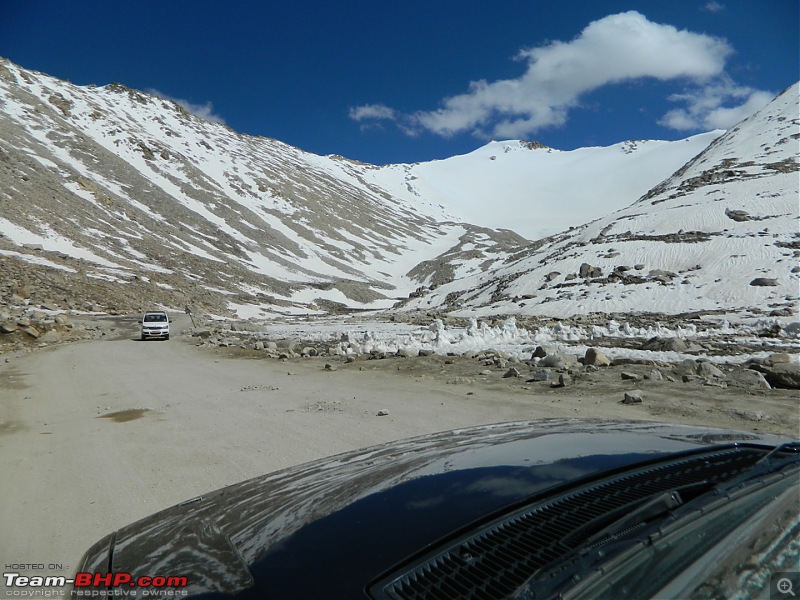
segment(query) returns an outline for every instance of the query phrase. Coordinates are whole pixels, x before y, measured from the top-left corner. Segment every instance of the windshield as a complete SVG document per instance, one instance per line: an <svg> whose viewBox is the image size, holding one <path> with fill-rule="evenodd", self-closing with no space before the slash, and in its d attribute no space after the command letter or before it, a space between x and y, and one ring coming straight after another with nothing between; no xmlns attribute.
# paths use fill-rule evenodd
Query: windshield
<svg viewBox="0 0 800 600"><path fill-rule="evenodd" d="M167 317L163 314L149 314L144 316L144 322L167 322Z"/></svg>

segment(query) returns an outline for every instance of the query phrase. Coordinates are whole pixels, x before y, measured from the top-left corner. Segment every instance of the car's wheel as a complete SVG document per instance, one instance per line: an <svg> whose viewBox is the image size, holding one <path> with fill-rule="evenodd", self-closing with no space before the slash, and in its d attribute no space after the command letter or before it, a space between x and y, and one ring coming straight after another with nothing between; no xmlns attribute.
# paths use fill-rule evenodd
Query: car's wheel
<svg viewBox="0 0 800 600"><path fill-rule="evenodd" d="M168 333L164 338L165 340L169 340L170 339L170 335Z"/></svg>
<svg viewBox="0 0 800 600"><path fill-rule="evenodd" d="M140 341L146 341L146 336L143 334L142 334L140 339L142 340Z"/></svg>

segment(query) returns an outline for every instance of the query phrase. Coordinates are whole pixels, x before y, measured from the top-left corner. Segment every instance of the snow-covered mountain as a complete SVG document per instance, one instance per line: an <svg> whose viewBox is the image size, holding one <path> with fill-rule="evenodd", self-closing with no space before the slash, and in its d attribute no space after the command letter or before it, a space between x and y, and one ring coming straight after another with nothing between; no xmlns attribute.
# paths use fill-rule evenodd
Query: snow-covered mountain
<svg viewBox="0 0 800 600"><path fill-rule="evenodd" d="M674 142L651 140L629 141L606 147L581 148L573 151L563 151L524 141L491 142L469 154L438 161L408 165L391 165L370 173L374 182L394 196L412 201L421 199L438 204L465 221L493 228L510 228L531 240L543 238L606 215L614 210L627 206L684 165L724 132L718 130Z"/></svg>
<svg viewBox="0 0 800 600"><path fill-rule="evenodd" d="M773 179L749 174L771 161L788 171L796 167L796 139L779 147L776 137L794 122L760 121L751 127L772 144L769 153L743 137L720 137L711 149L731 147L728 157L706 156L700 175L689 169L675 179L665 180L709 145L722 132L713 132L677 142L635 142L563 152L520 141L494 142L468 155L413 165L372 166L336 156L320 157L271 139L247 136L191 115L176 104L120 85L78 87L0 60L0 294L69 306L133 311L158 305L174 308L193 303L219 315L235 311L241 316L316 314L350 308L387 308L411 296L404 308L471 308L480 311L580 310L565 297L552 298L555 285L585 286L593 299L593 283L566 281L575 260L600 266L589 221L631 205L651 188L684 190L682 181L713 172L726 181L754 183ZM772 216L759 210L750 209L751 218L771 218L769 225L787 244L785 229L797 226L790 216ZM563 282L553 275L544 291L536 262L545 258L550 265L563 260ZM645 294L637 310L664 310L667 303L657 292L649 305ZM659 202L640 207L652 220L675 202ZM569 227L581 229L541 241L531 240ZM740 250L756 263L773 255ZM659 239L641 238L644 249L663 246ZM712 200L697 198L697 212L704 214ZM641 222L656 232L675 224ZM611 218L640 223L623 210ZM758 294L742 299L742 306L761 299ZM652 259L655 270L673 262ZM678 255L687 244L671 244ZM612 226L604 236L620 236ZM600 301L590 310L605 310ZM679 229L695 230L694 222Z"/></svg>
<svg viewBox="0 0 800 600"><path fill-rule="evenodd" d="M596 312L611 314L651 311L675 314L695 311L762 315L797 316L798 286L800 282L799 183L799 86L794 84L763 109L717 139L697 157L631 205L585 225L551 237L518 252L501 267L438 286L407 302L406 308L442 309L470 315L516 314L563 316Z"/></svg>

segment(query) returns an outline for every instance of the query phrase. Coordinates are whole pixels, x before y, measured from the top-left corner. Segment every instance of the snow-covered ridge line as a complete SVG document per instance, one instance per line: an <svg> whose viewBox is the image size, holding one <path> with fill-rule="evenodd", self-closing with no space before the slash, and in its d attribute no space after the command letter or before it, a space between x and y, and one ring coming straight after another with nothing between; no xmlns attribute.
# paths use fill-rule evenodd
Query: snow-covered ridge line
<svg viewBox="0 0 800 600"><path fill-rule="evenodd" d="M241 135L224 126L194 117L172 102L119 85L78 87L0 60L0 216L3 230L0 245L5 256L46 254L46 261L23 261L44 270L46 263L74 276L75 286L97 289L90 278L119 285L102 288L109 305L132 307L151 298L171 307L195 303L214 313L228 311L255 317L335 313L354 309L450 312L463 316L548 315L628 311L678 313L694 310L796 314L796 249L797 87L793 87L760 113L727 133L711 132L676 142L642 141L563 152L516 140L491 143L467 155L429 163L380 167L307 153L276 140ZM532 243L518 233L534 237L545 231L555 235Z"/></svg>
<svg viewBox="0 0 800 600"><path fill-rule="evenodd" d="M612 313L645 312L676 314L700 311L765 314L788 318L797 318L800 246L798 203L800 162L798 85L794 85L757 113L721 137L678 172L631 205L585 225L550 238L521 252L491 273L479 273L431 289L406 303L406 309L443 310L459 316L505 314L565 316L590 312Z"/></svg>

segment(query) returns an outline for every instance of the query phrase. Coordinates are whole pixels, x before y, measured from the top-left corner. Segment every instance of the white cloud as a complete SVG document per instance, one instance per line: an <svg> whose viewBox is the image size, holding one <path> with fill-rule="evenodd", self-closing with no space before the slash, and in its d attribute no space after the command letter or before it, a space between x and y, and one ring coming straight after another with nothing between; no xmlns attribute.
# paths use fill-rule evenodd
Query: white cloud
<svg viewBox="0 0 800 600"><path fill-rule="evenodd" d="M662 124L681 129L699 127L698 123L725 122L758 102L766 92L751 91L750 97L738 107L722 108L722 101L736 96L722 96L712 112L693 112L693 99L710 95L730 85L720 85L719 80L726 80L724 68L732 49L724 39L677 29L670 25L654 23L638 12L632 11L609 16L590 23L576 38L568 42L555 41L546 45L520 51L517 58L527 66L519 78L489 82L484 80L470 82L468 92L444 99L439 109L403 115L384 105L369 105L351 109L350 116L355 120L375 119L392 120L404 131L411 134L427 131L446 137L466 131L483 138L520 138L546 127L555 127L567 123L569 112L576 108L585 94L608 85L649 78L665 81L688 82L699 89L691 97L683 98L691 106L683 111L672 111L662 119ZM705 6L710 11L712 2Z"/></svg>
<svg viewBox="0 0 800 600"><path fill-rule="evenodd" d="M394 119L396 115L394 110L382 104L369 104L350 108L349 113L350 118L356 121L359 121L367 119L374 119L378 120L385 119Z"/></svg>
<svg viewBox="0 0 800 600"><path fill-rule="evenodd" d="M147 92L160 98L172 101L176 103L192 114L210 122L225 124L225 118L213 112L213 105L210 101L203 104L195 104L183 99L175 98L163 93L158 90L150 88Z"/></svg>
<svg viewBox="0 0 800 600"><path fill-rule="evenodd" d="M712 1L706 3L703 7L703 9L709 12L714 13L721 12L725 10L725 6L718 2L712 0Z"/></svg>
<svg viewBox="0 0 800 600"><path fill-rule="evenodd" d="M670 95L669 100L686 104L686 108L674 109L665 114L658 124L681 131L701 129L727 129L763 107L773 98L773 94L748 87L738 86L727 80L723 80L686 93Z"/></svg>

